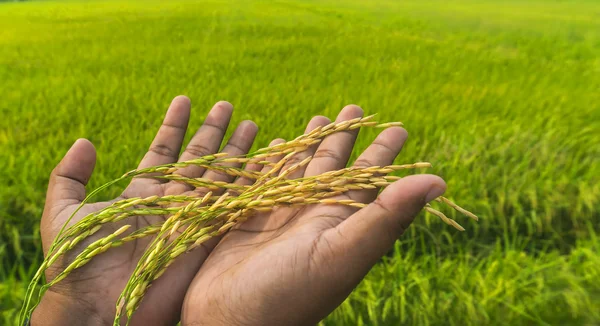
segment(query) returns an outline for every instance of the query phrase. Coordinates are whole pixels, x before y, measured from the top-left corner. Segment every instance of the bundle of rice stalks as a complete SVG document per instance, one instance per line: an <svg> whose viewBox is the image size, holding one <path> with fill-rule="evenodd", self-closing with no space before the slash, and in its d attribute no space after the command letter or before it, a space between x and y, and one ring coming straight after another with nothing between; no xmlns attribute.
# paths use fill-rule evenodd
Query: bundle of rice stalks
<svg viewBox="0 0 600 326"><path fill-rule="evenodd" d="M398 122L379 124L370 116L323 126L287 142L261 149L243 156L229 156L225 153L210 155L187 161L134 170L90 193L79 208L100 191L118 182L128 178L140 177L170 180L210 190L205 195L187 195L153 196L145 198L130 198L116 202L101 210L88 215L67 228L69 221L77 212L73 213L61 230L51 246L45 259L30 284L22 312L23 316L29 316L46 290L60 282L72 272L85 265L96 256L134 240L149 237L153 239L149 244L116 303L116 312L114 324L118 325L123 315L129 320L138 307L150 285L180 256L192 250L212 238L222 235L233 227L260 212L270 211L277 207L323 204L328 205L345 205L363 209L367 204L347 199L339 199L340 195L353 190L384 188L401 177L388 175L399 170L431 167L427 162L402 165L352 167L331 171L315 176L299 178L288 178L290 174L309 163L313 157L308 157L294 164L290 163L294 156L319 143L327 136L334 133L363 127L384 128L402 125ZM142 215L165 216L161 222L126 233L132 226L126 225L88 245L51 281L43 284L34 301L34 292L45 271L79 244L108 224L125 220L129 217ZM235 176L255 180L251 185L242 185L199 178L188 178L178 174L178 170L193 165ZM221 163L258 164L268 168L268 172L250 172L241 168L225 166ZM463 227L428 204L425 209L456 229L463 231ZM465 215L477 220L476 216L443 197L435 199ZM267 159L273 157L284 157L276 162Z"/></svg>

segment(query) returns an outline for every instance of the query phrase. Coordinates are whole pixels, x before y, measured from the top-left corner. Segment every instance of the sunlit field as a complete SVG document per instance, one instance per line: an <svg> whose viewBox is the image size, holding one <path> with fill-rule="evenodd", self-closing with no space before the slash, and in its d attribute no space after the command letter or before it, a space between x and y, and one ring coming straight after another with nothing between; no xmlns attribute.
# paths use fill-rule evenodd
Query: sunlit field
<svg viewBox="0 0 600 326"><path fill-rule="evenodd" d="M234 123L252 118L261 128L254 148L265 146L274 138L291 139L300 134L313 114L334 117L344 105L354 103L382 121L403 121L410 135L397 163L432 162L429 172L443 176L448 185L447 196L481 217L478 223L449 212L467 231L459 232L432 216L423 214L350 296L323 324L328 325L389 325L408 324L457 325L600 325L600 70L600 3L593 1L332 1L284 1L70 2L0 2L0 324L13 324L29 281L42 259L39 226L49 173L76 138L85 137L95 144L99 159L89 186L90 190L135 168L151 141L173 96L186 94L193 104L188 140L214 102L227 99L235 106ZM364 149L377 134L374 130L362 131L354 154ZM112 189L102 197L115 196L120 189Z"/></svg>

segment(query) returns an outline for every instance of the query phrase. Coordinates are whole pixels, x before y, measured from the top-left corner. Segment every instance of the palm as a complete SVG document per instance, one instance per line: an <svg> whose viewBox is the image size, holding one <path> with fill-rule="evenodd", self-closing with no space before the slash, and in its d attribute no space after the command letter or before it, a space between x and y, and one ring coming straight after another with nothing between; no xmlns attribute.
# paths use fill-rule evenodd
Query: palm
<svg viewBox="0 0 600 326"><path fill-rule="evenodd" d="M277 208L269 214L258 214L232 230L221 240L205 262L189 288L184 304L182 321L186 324L269 325L303 325L316 323L343 301L373 265L389 248L431 196L440 196L444 188L443 182L434 176L415 176L403 179L388 188L373 202L377 196L377 190L351 191L343 198L372 204L360 210L345 206L318 205L301 208ZM313 148L303 155L315 155L305 170L293 172L293 177L312 176L331 170L345 167L353 148L356 132L345 132L328 136L318 148ZM389 165L395 159L406 137L406 132L400 128L389 128L381 133L373 143L353 164L360 166ZM357 106L347 106L338 117L338 121L356 118L363 113ZM329 122L326 118L316 117L309 124L307 131Z"/></svg>
<svg viewBox="0 0 600 326"><path fill-rule="evenodd" d="M190 287L185 308L193 311L209 302L220 302L219 298L227 298L226 315L235 316L235 311L252 311L256 316L245 316L253 320L263 315L269 315L264 308L277 306L282 308L287 306L286 301L293 305L304 306L315 298L324 297L317 292L336 290L325 284L334 280L336 270L327 270L327 264L323 264L333 252L324 251L320 241L325 233L350 214L349 209L342 210L326 206L318 206L304 209L277 209L271 214L263 214L252 217L250 221L226 235L213 251ZM278 316L270 313L272 324L287 324L286 321L295 319L290 313L303 314L297 309L290 309ZM328 300L319 304L336 307L337 303ZM341 299L348 294L344 291L338 295ZM223 309L212 309L206 307L208 311L222 311ZM345 282L352 282L353 279L344 278ZM267 298L268 303L256 298ZM310 295L303 296L309 288ZM237 320L230 320L231 324L235 324ZM205 313L202 318L209 318Z"/></svg>
<svg viewBox="0 0 600 326"><path fill-rule="evenodd" d="M94 311L98 311L97 319L102 319L102 323L108 324L112 322L116 303L130 276L134 270L145 249L153 239L143 238L125 244L118 250L110 250L94 259L71 275L67 280L59 283L52 287L51 291L67 295L74 293L84 294L88 305L93 305ZM136 316L134 322L143 325L153 324L160 320L158 324L173 325L178 320L182 299L189 284L191 277L198 269L201 263L206 257L203 252L198 252L199 258L182 264L177 264L160 280L156 282ZM137 229L161 222L163 216L141 216L104 226L100 231L86 239L80 246L82 248L99 239L112 233L122 226L128 224ZM72 220L70 224L74 223L87 215L98 211L108 206L114 201L85 204ZM59 230L67 219L77 208L78 204L66 207L59 212L53 220L52 230ZM58 261L54 267L48 271L47 279L52 279L73 260L76 254L70 254L66 260ZM154 195L162 195L162 187L150 187L140 192L130 191L126 193L131 197L146 197Z"/></svg>

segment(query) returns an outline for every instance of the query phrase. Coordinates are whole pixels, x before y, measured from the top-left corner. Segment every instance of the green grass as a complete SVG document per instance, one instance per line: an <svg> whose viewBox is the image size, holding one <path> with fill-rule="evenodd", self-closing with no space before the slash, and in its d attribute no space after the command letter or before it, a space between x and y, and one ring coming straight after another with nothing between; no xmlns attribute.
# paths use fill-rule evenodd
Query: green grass
<svg viewBox="0 0 600 326"><path fill-rule="evenodd" d="M135 167L147 148L172 97L184 93L193 100L192 128L199 126L212 103L225 98L236 106L235 122L252 118L261 128L256 146L263 146L276 137L290 138L300 133L312 114L335 115L345 104L356 103L383 120L402 120L411 136L398 162L432 161L432 172L444 177L449 186L447 195L482 218L478 225L454 215L468 230L460 234L431 216L422 216L387 258L372 271L350 298L324 322L328 325L363 324L551 324L600 324L600 246L596 236L600 227L600 4L593 1L424 1L286 1L77 2L0 3L0 259L0 323L10 324L26 285L41 257L38 229L49 172L77 137L86 137L96 145L99 160L89 188L100 185ZM363 149L376 134L369 130L361 135L356 149Z"/></svg>

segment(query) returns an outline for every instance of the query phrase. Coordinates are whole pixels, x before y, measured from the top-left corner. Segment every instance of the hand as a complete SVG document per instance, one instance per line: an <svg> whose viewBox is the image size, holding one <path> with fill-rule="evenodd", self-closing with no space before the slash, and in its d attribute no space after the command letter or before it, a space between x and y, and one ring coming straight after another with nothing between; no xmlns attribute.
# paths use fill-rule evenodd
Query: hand
<svg viewBox="0 0 600 326"><path fill-rule="evenodd" d="M115 305L138 261L151 239L141 239L101 254L47 291L32 318L32 325L98 325L112 324L115 313ZM187 160L218 152L234 108L228 102L220 102L215 105L206 118L203 125L194 136L181 156L179 155L190 115L190 100L182 96L174 99L158 132L148 152L139 164L139 168ZM94 169L96 154L93 145L85 139L79 139L71 148L51 174L44 212L41 223L41 234L45 254L64 223L85 197L85 187ZM194 276L218 240L214 239L202 248L187 254L172 265L162 277L154 282L131 321L132 325L175 325L180 319L180 313L186 291ZM181 184L140 178L132 181L120 197L112 201L88 204L81 209L69 224L74 223L89 213L95 212L120 199L158 195L184 194L193 190ZM235 155L245 154L251 146L257 132L257 127L252 121L243 121L237 128L222 151ZM129 218L115 225L107 225L79 246L81 248L127 224L140 228L160 221L164 217L144 216L133 219ZM233 181L231 177L193 166L178 171L187 177L201 177L228 182ZM45 275L50 281L69 264L69 259L56 261L54 268L49 269Z"/></svg>
<svg viewBox="0 0 600 326"><path fill-rule="evenodd" d="M254 216L225 235L204 263L187 292L183 306L182 325L301 325L316 324L338 306L351 292L371 268L392 246L427 202L443 194L446 184L438 177L430 175L416 175L401 179L388 187L377 197L377 191L357 191L348 193L347 198L371 204L358 211L347 206L318 205L301 208L277 208L271 213ZM314 154L314 158L303 171L294 171L293 177L311 176L346 167L358 132L340 132L328 136L317 148L313 148L297 158L296 162ZM355 162L357 166L387 165L392 163L407 137L405 129L394 127L383 131ZM355 106L346 106L337 117L337 122L362 116L362 110ZM306 132L330 122L327 118L316 116L307 125ZM284 141L276 139L271 145ZM248 169L259 169L256 165ZM242 184L248 180L237 180Z"/></svg>

